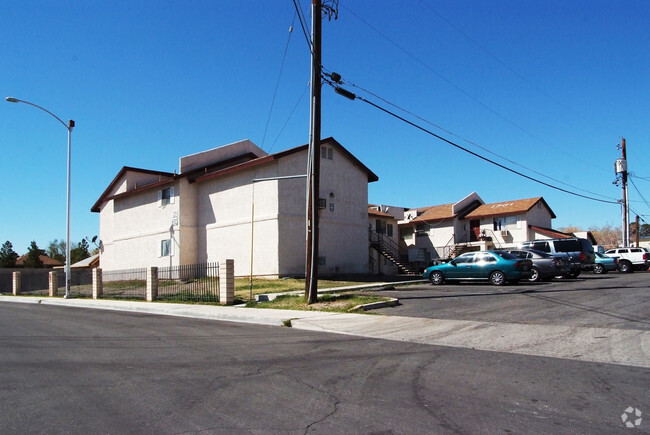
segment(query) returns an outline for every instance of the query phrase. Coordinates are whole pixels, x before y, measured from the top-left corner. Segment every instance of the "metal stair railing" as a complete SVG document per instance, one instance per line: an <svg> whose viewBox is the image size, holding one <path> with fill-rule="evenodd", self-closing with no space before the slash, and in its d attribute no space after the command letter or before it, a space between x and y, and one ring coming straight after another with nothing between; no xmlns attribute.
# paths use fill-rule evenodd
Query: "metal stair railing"
<svg viewBox="0 0 650 435"><path fill-rule="evenodd" d="M409 273L416 273L409 266L400 261L399 256L399 245L389 237L383 234L373 231L369 228L369 237L370 245L378 251L385 257L398 267L402 272Z"/></svg>

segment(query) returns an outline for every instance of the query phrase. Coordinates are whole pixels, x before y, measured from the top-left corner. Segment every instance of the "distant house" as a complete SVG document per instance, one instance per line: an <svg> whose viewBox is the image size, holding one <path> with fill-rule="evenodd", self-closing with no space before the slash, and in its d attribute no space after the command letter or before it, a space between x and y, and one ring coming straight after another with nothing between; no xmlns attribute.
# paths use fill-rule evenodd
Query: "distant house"
<svg viewBox="0 0 650 435"><path fill-rule="evenodd" d="M64 262L59 261L50 257L46 255L39 255L39 258L42 263L44 268L53 268L57 267L64 266ZM27 254L24 255L17 258L15 266L20 268L24 267L24 263L27 258Z"/></svg>
<svg viewBox="0 0 650 435"><path fill-rule="evenodd" d="M248 140L243 141L180 158L179 171L174 173L128 167L122 168L90 210L100 214L100 265L105 270L126 269L153 266L160 267L218 261L228 258L235 260L235 274L273 277L305 274L305 233L306 178L308 146L304 145L274 154L267 153ZM369 268L368 251L368 183L377 181L378 177L332 137L321 141L319 273L324 275L342 273L367 273Z"/></svg>
<svg viewBox="0 0 650 435"><path fill-rule="evenodd" d="M99 260L100 254L95 254L85 259L70 265L71 269L93 269L99 267Z"/></svg>

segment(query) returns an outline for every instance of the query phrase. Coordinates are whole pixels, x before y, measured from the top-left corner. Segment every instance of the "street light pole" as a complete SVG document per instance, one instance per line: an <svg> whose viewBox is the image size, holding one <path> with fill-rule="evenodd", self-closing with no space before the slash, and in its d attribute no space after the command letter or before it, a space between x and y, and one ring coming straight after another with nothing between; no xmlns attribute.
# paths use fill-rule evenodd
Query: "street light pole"
<svg viewBox="0 0 650 435"><path fill-rule="evenodd" d="M72 130L75 126L75 120L69 120L67 124L54 114L48 110L40 106L30 102L11 97L6 97L5 100L12 103L24 103L37 108L49 114L61 123L68 130L67 151L67 182L66 211L66 263L65 267L66 281L66 287L65 298L70 297L71 278L70 271L70 222L71 172L71 136Z"/></svg>

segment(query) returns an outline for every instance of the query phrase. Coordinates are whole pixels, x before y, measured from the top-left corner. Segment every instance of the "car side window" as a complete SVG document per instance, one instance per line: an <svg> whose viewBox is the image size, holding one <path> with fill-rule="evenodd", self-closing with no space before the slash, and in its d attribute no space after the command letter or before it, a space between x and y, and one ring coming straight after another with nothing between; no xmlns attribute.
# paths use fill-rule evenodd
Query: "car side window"
<svg viewBox="0 0 650 435"><path fill-rule="evenodd" d="M463 264L472 262L474 255L474 254L464 254L460 256L453 260L455 264Z"/></svg>
<svg viewBox="0 0 650 435"><path fill-rule="evenodd" d="M628 249L621 249L617 251L620 253L628 253Z"/></svg>
<svg viewBox="0 0 650 435"><path fill-rule="evenodd" d="M537 242L533 243L532 249L541 250L539 251L546 252L550 252L550 248L549 247L548 242Z"/></svg>

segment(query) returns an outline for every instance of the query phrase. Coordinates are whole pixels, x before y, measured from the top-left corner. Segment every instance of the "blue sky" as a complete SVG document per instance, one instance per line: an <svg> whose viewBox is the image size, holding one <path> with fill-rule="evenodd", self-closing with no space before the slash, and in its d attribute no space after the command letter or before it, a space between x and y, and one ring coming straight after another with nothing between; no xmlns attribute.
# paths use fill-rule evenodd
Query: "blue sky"
<svg viewBox="0 0 650 435"><path fill-rule="evenodd" d="M340 0L338 20L323 20L323 66L342 75L347 88L471 150L532 177L576 193L615 203L622 189L612 184L621 136L627 139L629 169L636 187L630 184L631 209L648 219L650 86L650 1L449 1L426 0L401 3L387 1ZM89 210L123 165L171 172L178 168L178 157L247 138L271 153L308 143L308 90L310 55L292 0L272 1L145 1L25 0L4 2L0 26L3 60L0 64L1 97L11 96L43 106L64 120L74 119L77 125L72 134L72 242L99 234L99 216ZM369 186L369 202L411 207L451 203L476 190L487 203L543 196L556 214L554 228L572 225L584 228L621 225L621 206L563 193L503 170L397 120L359 100L349 101L324 85L322 137L333 136L380 177ZM29 105L0 102L0 141L5 197L0 222L0 244L9 239L18 253L24 254L33 239L44 249L52 239L65 239L66 152L67 130L53 118ZM297 0L309 25L311 1ZM404 112L361 90L367 90L412 114Z"/></svg>

